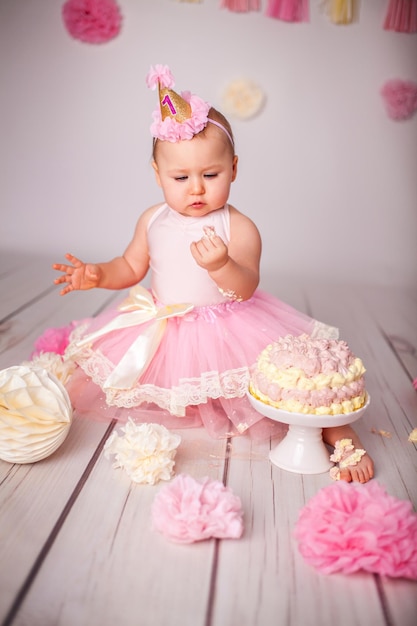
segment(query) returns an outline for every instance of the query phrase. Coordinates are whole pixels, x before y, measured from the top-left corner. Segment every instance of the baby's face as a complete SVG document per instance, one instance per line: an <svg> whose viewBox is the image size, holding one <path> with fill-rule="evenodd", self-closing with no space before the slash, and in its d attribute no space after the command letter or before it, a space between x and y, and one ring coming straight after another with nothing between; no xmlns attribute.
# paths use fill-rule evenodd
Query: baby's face
<svg viewBox="0 0 417 626"><path fill-rule="evenodd" d="M228 198L231 184L235 179L237 171L237 157L232 157L230 151L225 143L222 131L216 128L209 128L204 136L196 136L190 140L186 140L175 143L164 141L158 145L156 160L153 164L157 181L163 190L164 196L167 203L171 208L181 214L194 217L203 216L224 206Z"/></svg>

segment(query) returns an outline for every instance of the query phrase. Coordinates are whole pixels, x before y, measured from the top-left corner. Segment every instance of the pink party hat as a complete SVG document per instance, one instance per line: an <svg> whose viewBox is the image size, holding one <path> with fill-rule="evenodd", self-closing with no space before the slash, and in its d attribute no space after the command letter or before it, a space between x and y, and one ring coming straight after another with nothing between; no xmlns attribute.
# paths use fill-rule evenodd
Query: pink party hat
<svg viewBox="0 0 417 626"><path fill-rule="evenodd" d="M174 80L169 67L165 65L157 65L151 67L146 79L147 86L154 91L158 86L159 100L159 105L153 113L153 122L150 130L154 138L166 141L175 142L191 138L205 127L207 123L210 105L197 96L188 92L177 93L173 90Z"/></svg>

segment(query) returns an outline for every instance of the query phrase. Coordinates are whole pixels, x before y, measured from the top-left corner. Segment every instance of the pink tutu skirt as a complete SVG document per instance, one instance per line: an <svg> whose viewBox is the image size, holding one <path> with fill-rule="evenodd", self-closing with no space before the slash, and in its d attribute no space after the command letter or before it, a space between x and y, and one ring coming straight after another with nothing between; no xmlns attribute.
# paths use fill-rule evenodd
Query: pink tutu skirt
<svg viewBox="0 0 417 626"><path fill-rule="evenodd" d="M161 423L170 428L205 426L211 436L216 438L245 433L249 430L261 437L271 434L274 424L253 409L246 396L251 368L261 351L270 343L282 336L306 333L315 336L337 337L337 330L313 319L258 289L250 300L242 302L232 301L210 306L196 307L184 315L167 319L165 329L157 349L146 368L127 388L108 386L109 379L132 344L150 328L152 321L108 332L91 343L77 348L77 343L85 336L96 331L120 314L119 309L110 310L76 328L72 334L67 353L79 366L68 383L68 389L75 409L79 413L91 417L126 421L130 416L134 421Z"/></svg>

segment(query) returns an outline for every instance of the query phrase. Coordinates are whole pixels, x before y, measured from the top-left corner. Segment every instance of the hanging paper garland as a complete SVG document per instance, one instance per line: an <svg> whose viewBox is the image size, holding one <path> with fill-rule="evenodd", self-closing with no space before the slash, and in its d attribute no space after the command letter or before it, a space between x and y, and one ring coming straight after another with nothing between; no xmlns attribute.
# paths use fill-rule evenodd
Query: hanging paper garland
<svg viewBox="0 0 417 626"><path fill-rule="evenodd" d="M260 8L260 0L221 0L220 8L226 8L234 12L243 12L258 11Z"/></svg>
<svg viewBox="0 0 417 626"><path fill-rule="evenodd" d="M381 94L384 100L388 116L392 119L398 121L409 119L417 110L417 83L409 81L405 81L398 79L394 79L386 82L381 90Z"/></svg>
<svg viewBox="0 0 417 626"><path fill-rule="evenodd" d="M97 44L106 42L117 36L120 30L122 18L118 5L114 0L67 0L63 6L62 11L62 15L65 26L71 36L83 42Z"/></svg>
<svg viewBox="0 0 417 626"><path fill-rule="evenodd" d="M266 16L289 22L305 22L309 21L309 4L308 0L268 0L268 4L265 12Z"/></svg>
<svg viewBox="0 0 417 626"><path fill-rule="evenodd" d="M389 3L383 27L386 30L390 30L402 33L413 33L417 32L417 0L390 0Z"/></svg>
<svg viewBox="0 0 417 626"><path fill-rule="evenodd" d="M331 22L335 24L342 25L350 24L353 20L354 10L354 0L325 0L326 10L327 13Z"/></svg>

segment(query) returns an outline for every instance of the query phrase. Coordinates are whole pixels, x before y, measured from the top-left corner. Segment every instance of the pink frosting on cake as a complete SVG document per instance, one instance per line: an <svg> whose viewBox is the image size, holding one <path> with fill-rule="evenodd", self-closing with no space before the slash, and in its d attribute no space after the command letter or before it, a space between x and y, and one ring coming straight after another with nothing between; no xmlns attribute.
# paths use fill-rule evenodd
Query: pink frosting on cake
<svg viewBox="0 0 417 626"><path fill-rule="evenodd" d="M365 371L362 361L352 353L346 342L333 339L314 339L307 335L296 337L288 335L267 346L259 356L251 371L250 391L256 397L266 403L285 410L304 413L329 414L346 413L356 410L364 404L366 397L365 384L363 375Z"/></svg>
<svg viewBox="0 0 417 626"><path fill-rule="evenodd" d="M355 359L346 342L332 339L313 339L309 336L305 334L297 337L289 336L281 338L275 343L271 344L270 355L270 360L277 369L287 369L291 367L301 368L307 377L312 377L321 373L332 373L339 372L345 375L349 367Z"/></svg>

